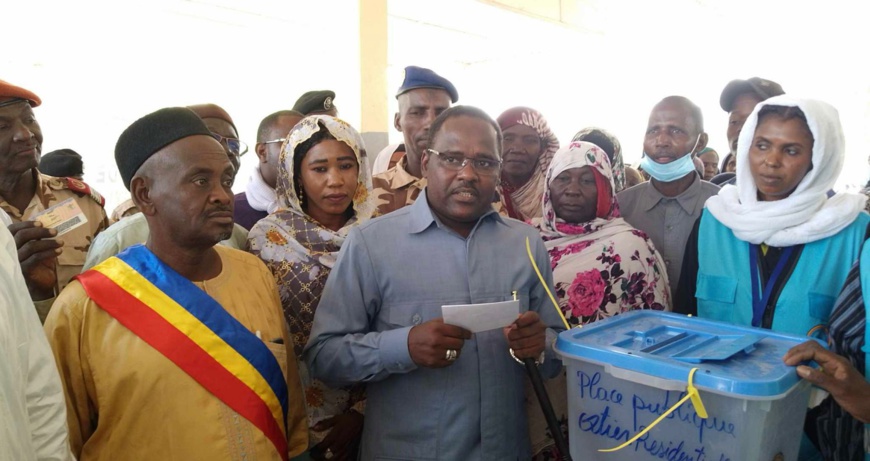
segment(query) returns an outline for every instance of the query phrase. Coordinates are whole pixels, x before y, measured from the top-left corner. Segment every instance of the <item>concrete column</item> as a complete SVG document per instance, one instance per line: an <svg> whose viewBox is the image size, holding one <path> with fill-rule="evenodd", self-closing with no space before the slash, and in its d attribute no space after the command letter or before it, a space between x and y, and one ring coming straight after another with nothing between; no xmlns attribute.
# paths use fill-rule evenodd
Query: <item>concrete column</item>
<svg viewBox="0 0 870 461"><path fill-rule="evenodd" d="M361 120L360 129L371 164L378 152L388 145L388 131L390 127L387 102L388 98L386 73L388 62L388 0L359 0L359 18L360 22L359 35Z"/></svg>

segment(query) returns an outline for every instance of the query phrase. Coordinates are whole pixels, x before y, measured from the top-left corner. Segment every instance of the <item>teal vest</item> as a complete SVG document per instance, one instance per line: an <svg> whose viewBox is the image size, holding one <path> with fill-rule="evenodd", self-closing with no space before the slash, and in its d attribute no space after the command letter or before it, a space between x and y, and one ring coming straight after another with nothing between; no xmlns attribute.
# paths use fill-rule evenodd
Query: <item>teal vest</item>
<svg viewBox="0 0 870 461"><path fill-rule="evenodd" d="M827 325L830 314L853 263L859 256L870 216L862 211L851 224L833 236L806 244L790 277L785 284L776 303L772 330L803 336L808 334L813 327ZM749 272L749 244L737 238L730 228L726 227L705 209L703 213L699 231L698 250L699 265L696 293L699 317L719 320L742 325L751 325L753 310L751 276L760 277L759 270Z"/></svg>
<svg viewBox="0 0 870 461"><path fill-rule="evenodd" d="M867 328L866 322L870 319L870 245L866 244L861 253L860 263L860 280L861 288L865 309L865 342L862 349L865 355L865 376L870 382L870 328ZM865 424L864 439L865 448L870 444L870 424ZM870 461L870 450L865 449L865 461Z"/></svg>

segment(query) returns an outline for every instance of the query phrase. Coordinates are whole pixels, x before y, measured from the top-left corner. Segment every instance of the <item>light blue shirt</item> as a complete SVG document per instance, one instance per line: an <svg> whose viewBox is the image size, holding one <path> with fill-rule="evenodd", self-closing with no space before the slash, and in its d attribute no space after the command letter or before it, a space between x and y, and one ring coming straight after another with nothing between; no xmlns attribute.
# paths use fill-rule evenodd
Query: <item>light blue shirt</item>
<svg viewBox="0 0 870 461"><path fill-rule="evenodd" d="M564 329L527 256L525 242L529 237L534 258L551 290L553 283L548 254L535 228L491 212L482 217L466 239L437 221L430 209L424 194L414 204L352 229L324 288L304 357L315 377L335 386L367 381L367 403L361 454L363 460L510 460L530 458L530 446L524 404L524 368L510 357L508 344L501 329L477 333L465 343L455 364L437 369L417 367L408 353L408 335L411 327L442 316L441 305L494 302L512 299L512 292L516 290L523 311L530 309L537 312L548 327L547 360L540 368L544 376L554 376L562 367L550 348L557 332Z"/></svg>

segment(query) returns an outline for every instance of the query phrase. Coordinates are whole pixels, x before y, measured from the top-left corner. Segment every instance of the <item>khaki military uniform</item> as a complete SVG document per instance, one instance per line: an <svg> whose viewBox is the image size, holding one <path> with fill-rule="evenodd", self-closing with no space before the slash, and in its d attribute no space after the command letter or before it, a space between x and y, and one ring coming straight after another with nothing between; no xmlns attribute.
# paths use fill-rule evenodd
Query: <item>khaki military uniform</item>
<svg viewBox="0 0 870 461"><path fill-rule="evenodd" d="M420 193L427 184L426 178L417 178L406 171L407 161L403 156L401 161L388 170L373 177L373 194L378 210L378 216L397 210L414 203ZM507 210L501 202L498 196L495 196L492 205L494 210L505 217L509 217Z"/></svg>
<svg viewBox="0 0 870 461"><path fill-rule="evenodd" d="M138 208L132 200L133 199L127 199L115 208L112 212L110 218L110 222L113 224L119 221L124 218L140 212Z"/></svg>
<svg viewBox="0 0 870 461"><path fill-rule="evenodd" d="M58 178L39 173L36 169L33 170L37 183L36 192L30 202L24 210L19 210L0 197L0 207L11 217L13 222L30 221L34 215L52 206L69 198L74 198L87 219L87 223L59 237L64 241L63 252L58 256L56 269L58 285L56 295L66 286L72 278L81 272L89 248L95 236L109 225L104 208L104 198L83 182L72 178ZM40 318L43 322L55 298L34 302Z"/></svg>
<svg viewBox="0 0 870 461"><path fill-rule="evenodd" d="M380 215L400 209L413 203L427 184L426 178L418 178L407 172L407 158L403 159L393 167L382 173L376 175L372 178L373 188L373 195Z"/></svg>

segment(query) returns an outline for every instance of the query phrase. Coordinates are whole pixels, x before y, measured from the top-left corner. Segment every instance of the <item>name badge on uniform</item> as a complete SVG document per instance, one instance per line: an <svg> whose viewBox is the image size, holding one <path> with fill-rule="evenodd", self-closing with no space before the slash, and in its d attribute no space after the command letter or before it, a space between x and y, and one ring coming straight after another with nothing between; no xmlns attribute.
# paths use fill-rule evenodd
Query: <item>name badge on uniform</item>
<svg viewBox="0 0 870 461"><path fill-rule="evenodd" d="M58 237L73 230L87 223L88 220L76 201L72 197L52 206L49 208L31 217L31 219L42 223L46 229L56 229Z"/></svg>

